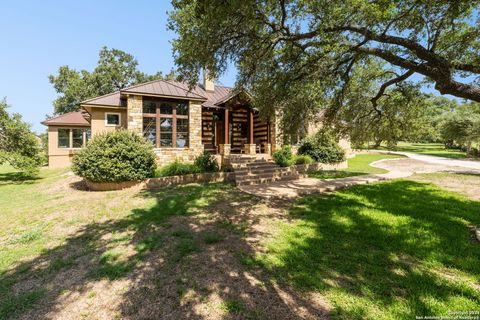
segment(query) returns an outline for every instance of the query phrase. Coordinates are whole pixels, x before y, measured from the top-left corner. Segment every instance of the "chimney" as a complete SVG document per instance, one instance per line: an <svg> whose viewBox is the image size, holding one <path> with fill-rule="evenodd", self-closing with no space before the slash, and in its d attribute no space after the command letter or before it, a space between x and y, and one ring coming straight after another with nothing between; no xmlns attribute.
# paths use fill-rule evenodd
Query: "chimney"
<svg viewBox="0 0 480 320"><path fill-rule="evenodd" d="M214 91L215 89L214 80L209 77L208 75L208 71L205 69L204 68L203 75L204 79L203 80L203 85L205 90L208 91Z"/></svg>

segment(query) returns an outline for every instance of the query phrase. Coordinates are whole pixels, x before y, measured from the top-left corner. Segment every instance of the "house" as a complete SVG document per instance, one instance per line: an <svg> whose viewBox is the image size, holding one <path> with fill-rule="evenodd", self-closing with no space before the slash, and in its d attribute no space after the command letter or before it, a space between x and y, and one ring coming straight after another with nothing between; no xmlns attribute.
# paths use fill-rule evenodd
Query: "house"
<svg viewBox="0 0 480 320"><path fill-rule="evenodd" d="M41 122L48 127L49 167L61 167L69 165L74 154L85 145L87 141L97 134L107 131L125 129L131 130L146 137L153 145L160 164L171 162L177 159L181 161L190 162L205 150L218 154L222 160L232 154L260 154L270 155L280 144L279 131L273 119L267 120L260 118L258 112L250 105L248 94L243 92L234 93L232 88L216 85L206 77L202 83L190 90L186 84L174 81L158 80L132 86L113 93L87 100L81 103L81 111L64 114Z"/></svg>

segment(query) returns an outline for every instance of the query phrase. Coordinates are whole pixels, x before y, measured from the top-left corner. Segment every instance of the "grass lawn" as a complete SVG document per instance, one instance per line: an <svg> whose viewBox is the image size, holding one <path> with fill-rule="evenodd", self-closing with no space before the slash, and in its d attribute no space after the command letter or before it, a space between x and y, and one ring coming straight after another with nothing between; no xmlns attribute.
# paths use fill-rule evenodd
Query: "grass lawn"
<svg viewBox="0 0 480 320"><path fill-rule="evenodd" d="M307 176L320 179L333 179L349 177L362 175L382 173L387 173L388 171L383 169L370 166L370 163L380 160L385 159L389 159L404 158L400 155L380 154L359 154L354 157L347 160L348 165L347 169L338 170L334 171L318 171L309 173Z"/></svg>
<svg viewBox="0 0 480 320"><path fill-rule="evenodd" d="M271 272L276 281L285 282L304 292L315 292L325 296L334 307L333 319L413 319L417 316L447 316L449 311L480 311L480 245L472 239L471 225L480 225L480 203L430 185L406 180L398 180L385 183L357 186L325 197L309 196L299 201L290 212L294 223L278 223L280 231L274 240L266 241L266 253L257 254L256 262Z"/></svg>
<svg viewBox="0 0 480 320"><path fill-rule="evenodd" d="M327 313L334 319L411 319L418 315L446 315L447 310L477 310L480 303L480 245L472 240L471 226L480 224L480 203L427 183L404 180L353 187L326 197L309 196L293 204L263 200L246 194L227 184L188 185L149 191L136 187L119 191L99 192L84 191L78 179L63 170L43 170L38 179L24 180L10 168L0 166L0 319L82 318L95 319L182 319L195 317L213 319L324 318Z"/></svg>
<svg viewBox="0 0 480 320"><path fill-rule="evenodd" d="M429 155L450 158L457 159L466 158L466 153L460 150L456 149L446 149L443 144L431 143L419 143L399 142L397 146L393 149L388 149L385 146L380 148L382 150L387 150L408 152Z"/></svg>

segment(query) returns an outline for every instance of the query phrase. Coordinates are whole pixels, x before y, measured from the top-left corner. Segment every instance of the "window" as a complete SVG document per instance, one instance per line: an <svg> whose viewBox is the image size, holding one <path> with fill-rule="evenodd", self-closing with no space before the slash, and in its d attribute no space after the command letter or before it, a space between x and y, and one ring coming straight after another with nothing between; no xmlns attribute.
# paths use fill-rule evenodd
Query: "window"
<svg viewBox="0 0 480 320"><path fill-rule="evenodd" d="M83 145L84 138L83 134L84 130L82 129L72 129L72 147L75 148L81 148Z"/></svg>
<svg viewBox="0 0 480 320"><path fill-rule="evenodd" d="M156 147L172 147L183 148L188 147L188 133L189 129L188 106L188 102L182 101L168 101L151 98L144 98L143 103L143 135Z"/></svg>
<svg viewBox="0 0 480 320"><path fill-rule="evenodd" d="M70 129L58 129L58 148L70 148Z"/></svg>
<svg viewBox="0 0 480 320"><path fill-rule="evenodd" d="M107 126L120 126L121 118L121 117L120 113L105 113L106 125Z"/></svg>
<svg viewBox="0 0 480 320"><path fill-rule="evenodd" d="M91 137L91 130L92 129L89 128L85 129L85 136L86 142L90 141Z"/></svg>

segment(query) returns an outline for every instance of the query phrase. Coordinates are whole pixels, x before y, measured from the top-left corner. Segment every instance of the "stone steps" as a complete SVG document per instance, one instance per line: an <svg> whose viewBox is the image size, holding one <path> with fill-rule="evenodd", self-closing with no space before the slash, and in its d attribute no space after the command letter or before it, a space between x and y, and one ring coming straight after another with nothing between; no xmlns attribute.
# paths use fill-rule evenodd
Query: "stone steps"
<svg viewBox="0 0 480 320"><path fill-rule="evenodd" d="M249 156L243 156L241 157L231 158L230 163L235 173L235 180L237 186L253 185L273 182L276 181L281 181L294 180L300 177L298 173L287 167L281 167L277 165L272 161Z"/></svg>

